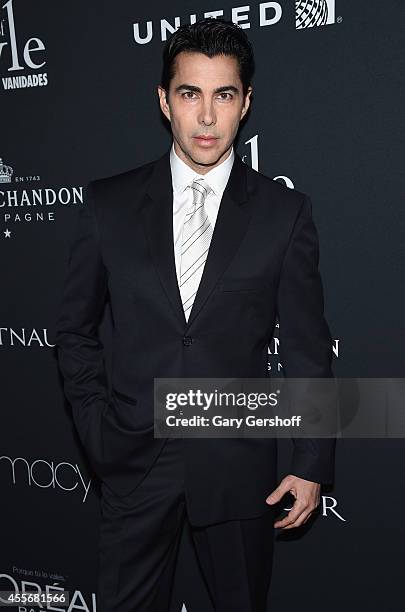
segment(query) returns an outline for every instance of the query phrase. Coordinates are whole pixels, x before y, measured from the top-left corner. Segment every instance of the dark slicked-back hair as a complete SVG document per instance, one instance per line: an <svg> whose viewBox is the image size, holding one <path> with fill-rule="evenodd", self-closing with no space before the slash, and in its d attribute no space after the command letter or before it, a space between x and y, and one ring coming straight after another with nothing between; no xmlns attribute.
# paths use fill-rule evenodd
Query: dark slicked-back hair
<svg viewBox="0 0 405 612"><path fill-rule="evenodd" d="M161 78L161 85L166 91L166 97L168 97L170 83L175 73L175 58L181 52L199 52L211 57L221 54L236 57L239 67L239 76L242 83L244 98L251 83L255 69L253 49L251 44L243 29L232 22L217 18L208 17L190 25L185 24L179 27L171 36L166 43L163 53L163 68Z"/></svg>

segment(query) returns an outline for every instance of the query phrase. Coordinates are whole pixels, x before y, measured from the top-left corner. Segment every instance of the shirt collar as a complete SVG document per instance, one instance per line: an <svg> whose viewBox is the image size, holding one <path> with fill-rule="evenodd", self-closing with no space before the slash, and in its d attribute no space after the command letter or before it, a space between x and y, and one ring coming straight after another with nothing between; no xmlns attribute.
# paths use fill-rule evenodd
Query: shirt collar
<svg viewBox="0 0 405 612"><path fill-rule="evenodd" d="M174 142L170 151L170 160L172 179L173 190L177 196L181 194L192 181L197 178L203 178L209 185L217 196L221 198L227 184L233 164L235 155L233 145L229 155L223 162L204 175L200 175L190 168L177 154L174 149Z"/></svg>

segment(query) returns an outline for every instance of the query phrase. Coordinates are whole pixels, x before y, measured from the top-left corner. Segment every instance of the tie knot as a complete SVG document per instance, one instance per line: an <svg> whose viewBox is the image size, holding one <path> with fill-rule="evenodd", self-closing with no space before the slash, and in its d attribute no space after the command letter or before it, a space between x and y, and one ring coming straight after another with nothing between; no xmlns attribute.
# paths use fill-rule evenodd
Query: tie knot
<svg viewBox="0 0 405 612"><path fill-rule="evenodd" d="M203 178L197 178L191 183L191 187L193 191L194 200L198 202L204 201L207 196L211 190L210 186L207 183Z"/></svg>

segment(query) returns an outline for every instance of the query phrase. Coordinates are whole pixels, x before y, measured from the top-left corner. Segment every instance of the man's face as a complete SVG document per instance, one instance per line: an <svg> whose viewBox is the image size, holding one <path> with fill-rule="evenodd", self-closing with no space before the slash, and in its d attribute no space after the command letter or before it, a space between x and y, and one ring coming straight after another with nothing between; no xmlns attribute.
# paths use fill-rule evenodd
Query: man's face
<svg viewBox="0 0 405 612"><path fill-rule="evenodd" d="M242 83L239 76L237 58L221 55L210 58L200 52L181 52L176 56L174 77L171 81L168 100L164 89L158 85L158 92L161 110L171 123L175 151L182 160L200 174L204 174L227 158L231 147L238 131L239 123L248 110L252 88L251 87L243 100Z"/></svg>

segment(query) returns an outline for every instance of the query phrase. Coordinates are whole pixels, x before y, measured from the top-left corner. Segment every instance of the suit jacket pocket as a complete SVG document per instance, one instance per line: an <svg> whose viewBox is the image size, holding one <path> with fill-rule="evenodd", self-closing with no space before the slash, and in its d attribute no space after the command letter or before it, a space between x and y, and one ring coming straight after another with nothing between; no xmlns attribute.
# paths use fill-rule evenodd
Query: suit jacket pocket
<svg viewBox="0 0 405 612"><path fill-rule="evenodd" d="M112 386L112 402L111 400L112 412L111 417L119 427L130 432L140 432L153 429L153 411L145 410L145 406L140 405L137 398L128 395L117 389Z"/></svg>

